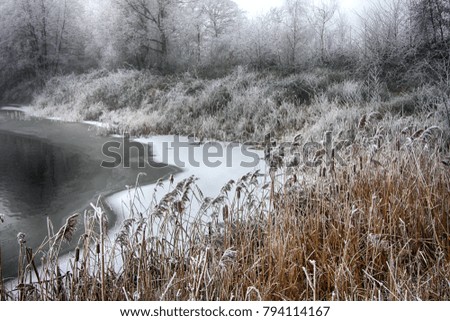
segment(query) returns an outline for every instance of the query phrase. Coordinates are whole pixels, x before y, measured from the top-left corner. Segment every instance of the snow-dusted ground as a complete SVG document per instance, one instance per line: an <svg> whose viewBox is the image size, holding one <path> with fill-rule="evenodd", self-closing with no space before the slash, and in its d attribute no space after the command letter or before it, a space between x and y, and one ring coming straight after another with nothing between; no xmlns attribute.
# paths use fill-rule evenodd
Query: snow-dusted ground
<svg viewBox="0 0 450 321"><path fill-rule="evenodd" d="M175 184L184 179L194 176L198 179L196 183L205 197L216 197L224 185L232 179L236 181L245 174L258 170L264 172L265 164L262 151L254 150L247 146L235 143L213 142L190 144L188 137L166 136L150 136L152 137L139 138L135 141L145 144L151 144L154 156L153 161L173 165L183 170L174 176ZM139 193L141 204L140 210L144 212L150 205L156 185L155 184L140 187L138 192L134 189L126 190L110 196L106 200L108 204L119 217L117 224L122 223L120 217L125 218L129 216L128 206L135 193ZM158 188L155 195L157 199L161 199L167 191L168 183L162 188ZM176 140L183 143L183 147L175 149L173 145ZM195 207L190 210L195 212ZM221 155L216 157L210 155Z"/></svg>
<svg viewBox="0 0 450 321"><path fill-rule="evenodd" d="M23 106L24 107L8 106L3 106L5 107L1 107L0 109L6 111L15 111L27 113L30 111L31 107Z"/></svg>

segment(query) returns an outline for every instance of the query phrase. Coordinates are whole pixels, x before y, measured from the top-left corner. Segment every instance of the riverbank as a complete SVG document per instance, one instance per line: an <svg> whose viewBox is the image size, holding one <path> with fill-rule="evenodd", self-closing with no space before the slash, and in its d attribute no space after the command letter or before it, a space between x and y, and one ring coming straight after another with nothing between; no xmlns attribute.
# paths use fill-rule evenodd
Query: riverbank
<svg viewBox="0 0 450 321"><path fill-rule="evenodd" d="M376 77L363 77L338 69L321 68L286 74L274 71L252 71L240 66L224 77L213 79L202 79L188 73L174 76L160 76L147 71L126 70L108 71L103 70L79 75L53 77L44 89L36 93L30 111L33 115L41 117L58 117L71 121L99 121L109 126L102 130L106 133L120 134L126 132L134 136L163 135L194 135L205 140L212 139L221 141L262 142L268 133L278 140L288 140L301 134L301 144L309 140L321 141L324 131L331 131L342 140L354 140L347 132L366 114L379 113L384 118L380 124L389 130L394 122L416 128L434 125L444 129L450 127L450 115L446 104L448 98L444 84L422 84L399 92L390 90L386 84Z"/></svg>

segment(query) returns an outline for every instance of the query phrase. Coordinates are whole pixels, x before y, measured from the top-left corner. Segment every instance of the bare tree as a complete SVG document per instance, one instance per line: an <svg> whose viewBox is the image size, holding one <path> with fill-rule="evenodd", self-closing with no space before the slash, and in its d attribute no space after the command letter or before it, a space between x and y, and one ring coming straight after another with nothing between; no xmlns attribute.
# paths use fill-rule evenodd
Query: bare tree
<svg viewBox="0 0 450 321"><path fill-rule="evenodd" d="M281 64L281 60L282 46L280 36L283 25L281 24L282 18L282 12L278 9L274 8L267 13L250 20L246 26L245 33L245 41L242 42L243 50L246 60L248 61L254 66L261 68L267 67L269 65L277 65Z"/></svg>
<svg viewBox="0 0 450 321"><path fill-rule="evenodd" d="M319 37L320 49L320 56L322 62L326 60L326 52L325 45L326 39L326 34L328 26L332 20L338 8L338 4L336 0L322 0L317 4L312 6L312 17L310 20Z"/></svg>
<svg viewBox="0 0 450 321"><path fill-rule="evenodd" d="M302 31L304 24L304 20L306 17L306 12L305 5L303 0L286 0L284 6L284 22L286 29L286 38L288 46L288 63L292 65L296 64L297 60L298 49L304 35Z"/></svg>
<svg viewBox="0 0 450 321"><path fill-rule="evenodd" d="M332 36L329 37L334 39L334 45L336 51L342 54L349 53L354 50L353 45L353 26L349 23L347 15L345 13L338 10L336 26Z"/></svg>
<svg viewBox="0 0 450 321"><path fill-rule="evenodd" d="M411 3L413 14L413 19L415 23L416 30L422 41L428 44L435 44L439 43L443 44L449 37L450 31L450 2L445 0L416 0Z"/></svg>
<svg viewBox="0 0 450 321"><path fill-rule="evenodd" d="M359 15L362 27L361 32L361 36L363 43L364 54L367 59L386 59L390 56L407 47L409 41L408 37L409 21L407 2L404 0L379 0L377 1L372 1L370 7L363 15Z"/></svg>
<svg viewBox="0 0 450 321"><path fill-rule="evenodd" d="M234 1L230 0L203 0L203 11L205 15L205 23L209 32L216 38L230 30L230 26L231 27L236 24L237 21L242 18L242 12Z"/></svg>
<svg viewBox="0 0 450 321"><path fill-rule="evenodd" d="M7 42L10 44L9 50L13 50L21 64L18 68L27 70L40 78L53 74L61 69L66 68L69 61L78 51L82 47L80 29L75 17L76 14L81 14L77 1L73 1L39 0L35 1L29 0L20 0L13 2L6 2L4 12L7 13L2 19L7 26L8 38Z"/></svg>
<svg viewBox="0 0 450 321"><path fill-rule="evenodd" d="M169 16L171 12L171 8L174 4L174 0L118 0L121 6L127 22L129 30L127 32L129 37L133 38L135 33L140 35L137 45L141 54L138 58L140 62L141 68L145 66L148 57L151 51L156 55L157 68L163 69L166 67L168 51L170 30Z"/></svg>

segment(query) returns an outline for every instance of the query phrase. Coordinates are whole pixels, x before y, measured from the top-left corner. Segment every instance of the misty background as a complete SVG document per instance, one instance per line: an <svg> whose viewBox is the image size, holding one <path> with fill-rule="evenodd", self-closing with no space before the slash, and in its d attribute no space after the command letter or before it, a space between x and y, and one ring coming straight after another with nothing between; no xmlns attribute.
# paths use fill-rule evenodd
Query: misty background
<svg viewBox="0 0 450 321"><path fill-rule="evenodd" d="M274 8L270 9L267 0L262 7L240 6L232 0L105 0L98 1L21 0L1 0L0 8L0 99L5 102L27 100L36 89L41 87L54 75L88 72L97 69L115 70L120 69L152 70L160 74L168 74L190 71L209 78L222 76L239 64L257 69L272 68L288 70L325 66L339 68L364 74L375 66L380 76L397 90L422 81L428 76L441 77L446 75L429 74L430 69L440 73L439 64L449 60L450 2L443 0L388 0L364 1L364 6L351 1L315 1L297 0L273 1Z"/></svg>

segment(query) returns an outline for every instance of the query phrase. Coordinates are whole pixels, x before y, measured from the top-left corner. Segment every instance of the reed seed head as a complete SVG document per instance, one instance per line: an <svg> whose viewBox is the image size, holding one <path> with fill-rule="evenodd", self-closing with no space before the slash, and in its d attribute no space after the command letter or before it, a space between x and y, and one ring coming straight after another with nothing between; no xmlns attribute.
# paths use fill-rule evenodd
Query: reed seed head
<svg viewBox="0 0 450 321"><path fill-rule="evenodd" d="M19 232L17 235L17 240L19 245L25 244L26 242L26 234L22 232Z"/></svg>

